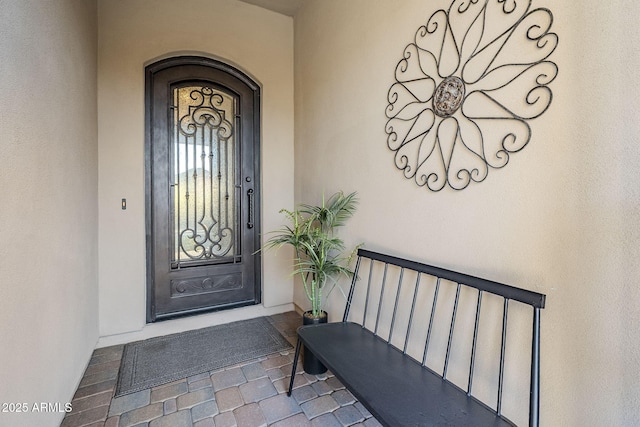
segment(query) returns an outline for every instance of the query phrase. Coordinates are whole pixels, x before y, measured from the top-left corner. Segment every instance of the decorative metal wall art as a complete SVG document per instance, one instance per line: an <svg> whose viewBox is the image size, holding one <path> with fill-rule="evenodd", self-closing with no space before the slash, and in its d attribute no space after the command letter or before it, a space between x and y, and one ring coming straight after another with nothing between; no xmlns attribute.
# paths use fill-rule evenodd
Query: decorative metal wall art
<svg viewBox="0 0 640 427"><path fill-rule="evenodd" d="M464 189L472 182L483 182L490 170L504 167L512 154L524 148L531 139L531 128L527 121L539 117L547 110L552 100L552 91L548 86L557 76L558 66L548 59L558 45L558 36L550 31L553 21L552 12L545 8L531 9L532 0L454 0L448 10L437 10L417 32L414 41L407 46L395 70L395 83L389 88L386 127L388 147L395 153L395 163L407 178L434 191L440 191L447 185L456 190Z"/></svg>

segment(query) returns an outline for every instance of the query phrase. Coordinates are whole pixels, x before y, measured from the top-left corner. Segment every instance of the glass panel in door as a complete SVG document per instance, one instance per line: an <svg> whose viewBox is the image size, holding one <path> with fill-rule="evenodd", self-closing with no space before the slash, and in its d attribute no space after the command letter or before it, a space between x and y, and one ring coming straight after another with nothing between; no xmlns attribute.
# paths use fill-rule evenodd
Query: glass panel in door
<svg viewBox="0 0 640 427"><path fill-rule="evenodd" d="M173 87L172 171L173 185L173 204L171 208L172 237L171 248L171 268L175 269L197 265L220 263L238 262L240 255L238 228L239 221L238 217L236 175L238 157L236 138L237 96L209 86L189 86Z"/></svg>

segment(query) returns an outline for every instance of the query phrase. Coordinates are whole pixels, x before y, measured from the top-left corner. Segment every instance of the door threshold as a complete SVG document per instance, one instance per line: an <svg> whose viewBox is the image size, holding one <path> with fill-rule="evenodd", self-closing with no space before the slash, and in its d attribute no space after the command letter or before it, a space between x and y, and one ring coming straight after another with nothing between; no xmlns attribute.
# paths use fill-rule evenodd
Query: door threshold
<svg viewBox="0 0 640 427"><path fill-rule="evenodd" d="M270 307L265 307L262 305L252 305L234 309L211 312L193 316L176 318L160 322L145 324L141 329L103 336L99 338L96 348L108 347L108 346L124 344L131 342L177 333L243 320L293 311L295 307L293 303Z"/></svg>

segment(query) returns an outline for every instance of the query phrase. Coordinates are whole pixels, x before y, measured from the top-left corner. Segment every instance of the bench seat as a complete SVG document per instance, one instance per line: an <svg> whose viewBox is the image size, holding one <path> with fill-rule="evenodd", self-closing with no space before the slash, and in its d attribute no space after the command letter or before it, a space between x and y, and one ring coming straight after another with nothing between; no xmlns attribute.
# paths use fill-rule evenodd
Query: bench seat
<svg viewBox="0 0 640 427"><path fill-rule="evenodd" d="M350 322L340 322L317 325L302 326L298 330L298 336L306 348L312 352L383 425L399 426L514 426L511 422L499 416L483 404L417 362L358 324Z"/></svg>

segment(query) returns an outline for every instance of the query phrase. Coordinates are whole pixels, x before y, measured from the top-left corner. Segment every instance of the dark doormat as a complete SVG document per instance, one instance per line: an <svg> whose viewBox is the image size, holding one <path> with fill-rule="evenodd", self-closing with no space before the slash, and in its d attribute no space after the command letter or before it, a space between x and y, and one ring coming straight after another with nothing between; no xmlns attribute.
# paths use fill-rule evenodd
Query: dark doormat
<svg viewBox="0 0 640 427"><path fill-rule="evenodd" d="M115 397L131 393L174 381L204 372L215 370L248 360L254 359L291 348L290 344L265 317L261 317L161 337L125 344L116 389Z"/></svg>

